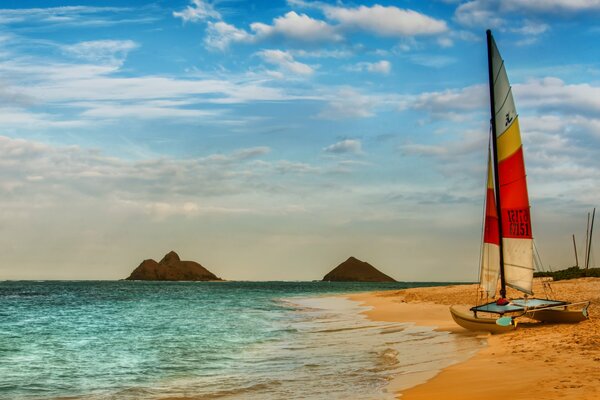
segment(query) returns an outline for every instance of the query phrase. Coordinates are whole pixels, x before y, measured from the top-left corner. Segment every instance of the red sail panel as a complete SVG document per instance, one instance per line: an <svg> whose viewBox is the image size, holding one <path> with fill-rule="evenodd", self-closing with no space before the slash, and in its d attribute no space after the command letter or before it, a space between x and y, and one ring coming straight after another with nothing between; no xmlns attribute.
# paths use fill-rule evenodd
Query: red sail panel
<svg viewBox="0 0 600 400"><path fill-rule="evenodd" d="M503 160L499 161L500 200L502 205L502 215L503 237L510 238L531 239L532 235L530 217L530 212L526 180L523 153L521 146L517 151Z"/></svg>
<svg viewBox="0 0 600 400"><path fill-rule="evenodd" d="M500 243L498 219L493 182L493 179L491 165L491 160L488 163L488 178L486 196L486 205L484 229L484 243L489 243L497 245Z"/></svg>

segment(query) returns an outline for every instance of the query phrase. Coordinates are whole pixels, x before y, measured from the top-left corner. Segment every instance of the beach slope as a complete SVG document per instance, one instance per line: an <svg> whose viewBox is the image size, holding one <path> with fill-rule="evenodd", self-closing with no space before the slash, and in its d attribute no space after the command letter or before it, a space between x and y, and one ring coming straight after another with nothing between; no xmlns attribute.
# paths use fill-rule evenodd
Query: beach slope
<svg viewBox="0 0 600 400"><path fill-rule="evenodd" d="M398 393L398 398L405 400L434 399L457 400L484 399L571 399L590 400L600 398L600 278L583 278L552 283L552 297L569 301L591 300L590 320L571 325L554 325L531 322L519 324L518 330L501 335L488 336L488 345L469 360L449 367L425 383ZM475 300L477 293L476 285L456 285L452 286L407 289L398 291L377 292L355 295L350 297L373 308L366 315L373 320L414 322L421 325L427 325L450 331L458 335L470 333L454 324L447 307L454 304L471 305ZM539 297L544 293L542 283L536 279L534 290Z"/></svg>

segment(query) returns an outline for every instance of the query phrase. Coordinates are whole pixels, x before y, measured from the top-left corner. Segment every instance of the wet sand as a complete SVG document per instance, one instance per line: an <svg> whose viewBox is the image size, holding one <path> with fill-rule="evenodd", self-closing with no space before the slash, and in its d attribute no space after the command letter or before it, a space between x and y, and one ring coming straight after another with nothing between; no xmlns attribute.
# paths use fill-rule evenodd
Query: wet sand
<svg viewBox="0 0 600 400"><path fill-rule="evenodd" d="M590 319L578 324L545 324L533 322L520 323L516 331L500 335L481 334L487 337L488 345L467 361L456 364L443 370L426 383L404 390L405 383L392 382L389 389L397 391L397 397L406 400L433 399L457 400L484 399L570 399L587 400L600 399L600 278L583 278L575 280L552 282L551 287L554 294L548 293L549 297L570 301L591 300ZM413 322L419 325L433 326L457 335L473 335L454 323L447 308L455 303L467 307L475 302L477 295L477 285L456 285L452 286L407 289L398 291L374 292L348 296L373 308L365 313L368 318L380 321ZM538 297L545 297L542 281L535 280L534 291ZM509 297L517 297L519 294L509 292Z"/></svg>

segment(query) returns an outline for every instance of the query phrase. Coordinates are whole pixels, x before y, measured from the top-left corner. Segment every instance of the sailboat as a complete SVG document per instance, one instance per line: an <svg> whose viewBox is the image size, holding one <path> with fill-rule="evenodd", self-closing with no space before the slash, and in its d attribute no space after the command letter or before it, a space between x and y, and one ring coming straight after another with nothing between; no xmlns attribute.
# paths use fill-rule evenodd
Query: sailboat
<svg viewBox="0 0 600 400"><path fill-rule="evenodd" d="M500 333L514 330L517 326L517 318L525 316L539 321L550 322L579 322L588 318L589 301L578 303L532 297L534 264L533 239L523 151L518 118L504 63L490 30L487 30L488 67L491 120L490 145L488 149L488 169L483 241L480 275L480 288L487 299L495 299L498 283L500 279L499 299L469 308L471 313L462 312L454 306L449 309L456 324L470 330ZM522 298L508 299L506 290L507 286L524 294Z"/></svg>

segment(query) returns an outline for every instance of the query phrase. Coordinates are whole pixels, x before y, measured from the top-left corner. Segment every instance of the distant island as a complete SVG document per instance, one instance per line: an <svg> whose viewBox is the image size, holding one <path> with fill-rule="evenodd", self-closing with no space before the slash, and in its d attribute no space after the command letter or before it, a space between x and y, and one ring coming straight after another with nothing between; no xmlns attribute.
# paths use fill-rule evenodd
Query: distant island
<svg viewBox="0 0 600 400"><path fill-rule="evenodd" d="M221 281L222 279L213 274L197 262L191 261L182 261L176 252L171 251L164 256L162 260L158 263L152 259L146 259L136 268L126 280L170 281Z"/></svg>
<svg viewBox="0 0 600 400"><path fill-rule="evenodd" d="M336 267L330 272L324 276L323 281L367 282L396 282L396 280L381 272L367 262L364 262L353 257L349 257L348 259Z"/></svg>

